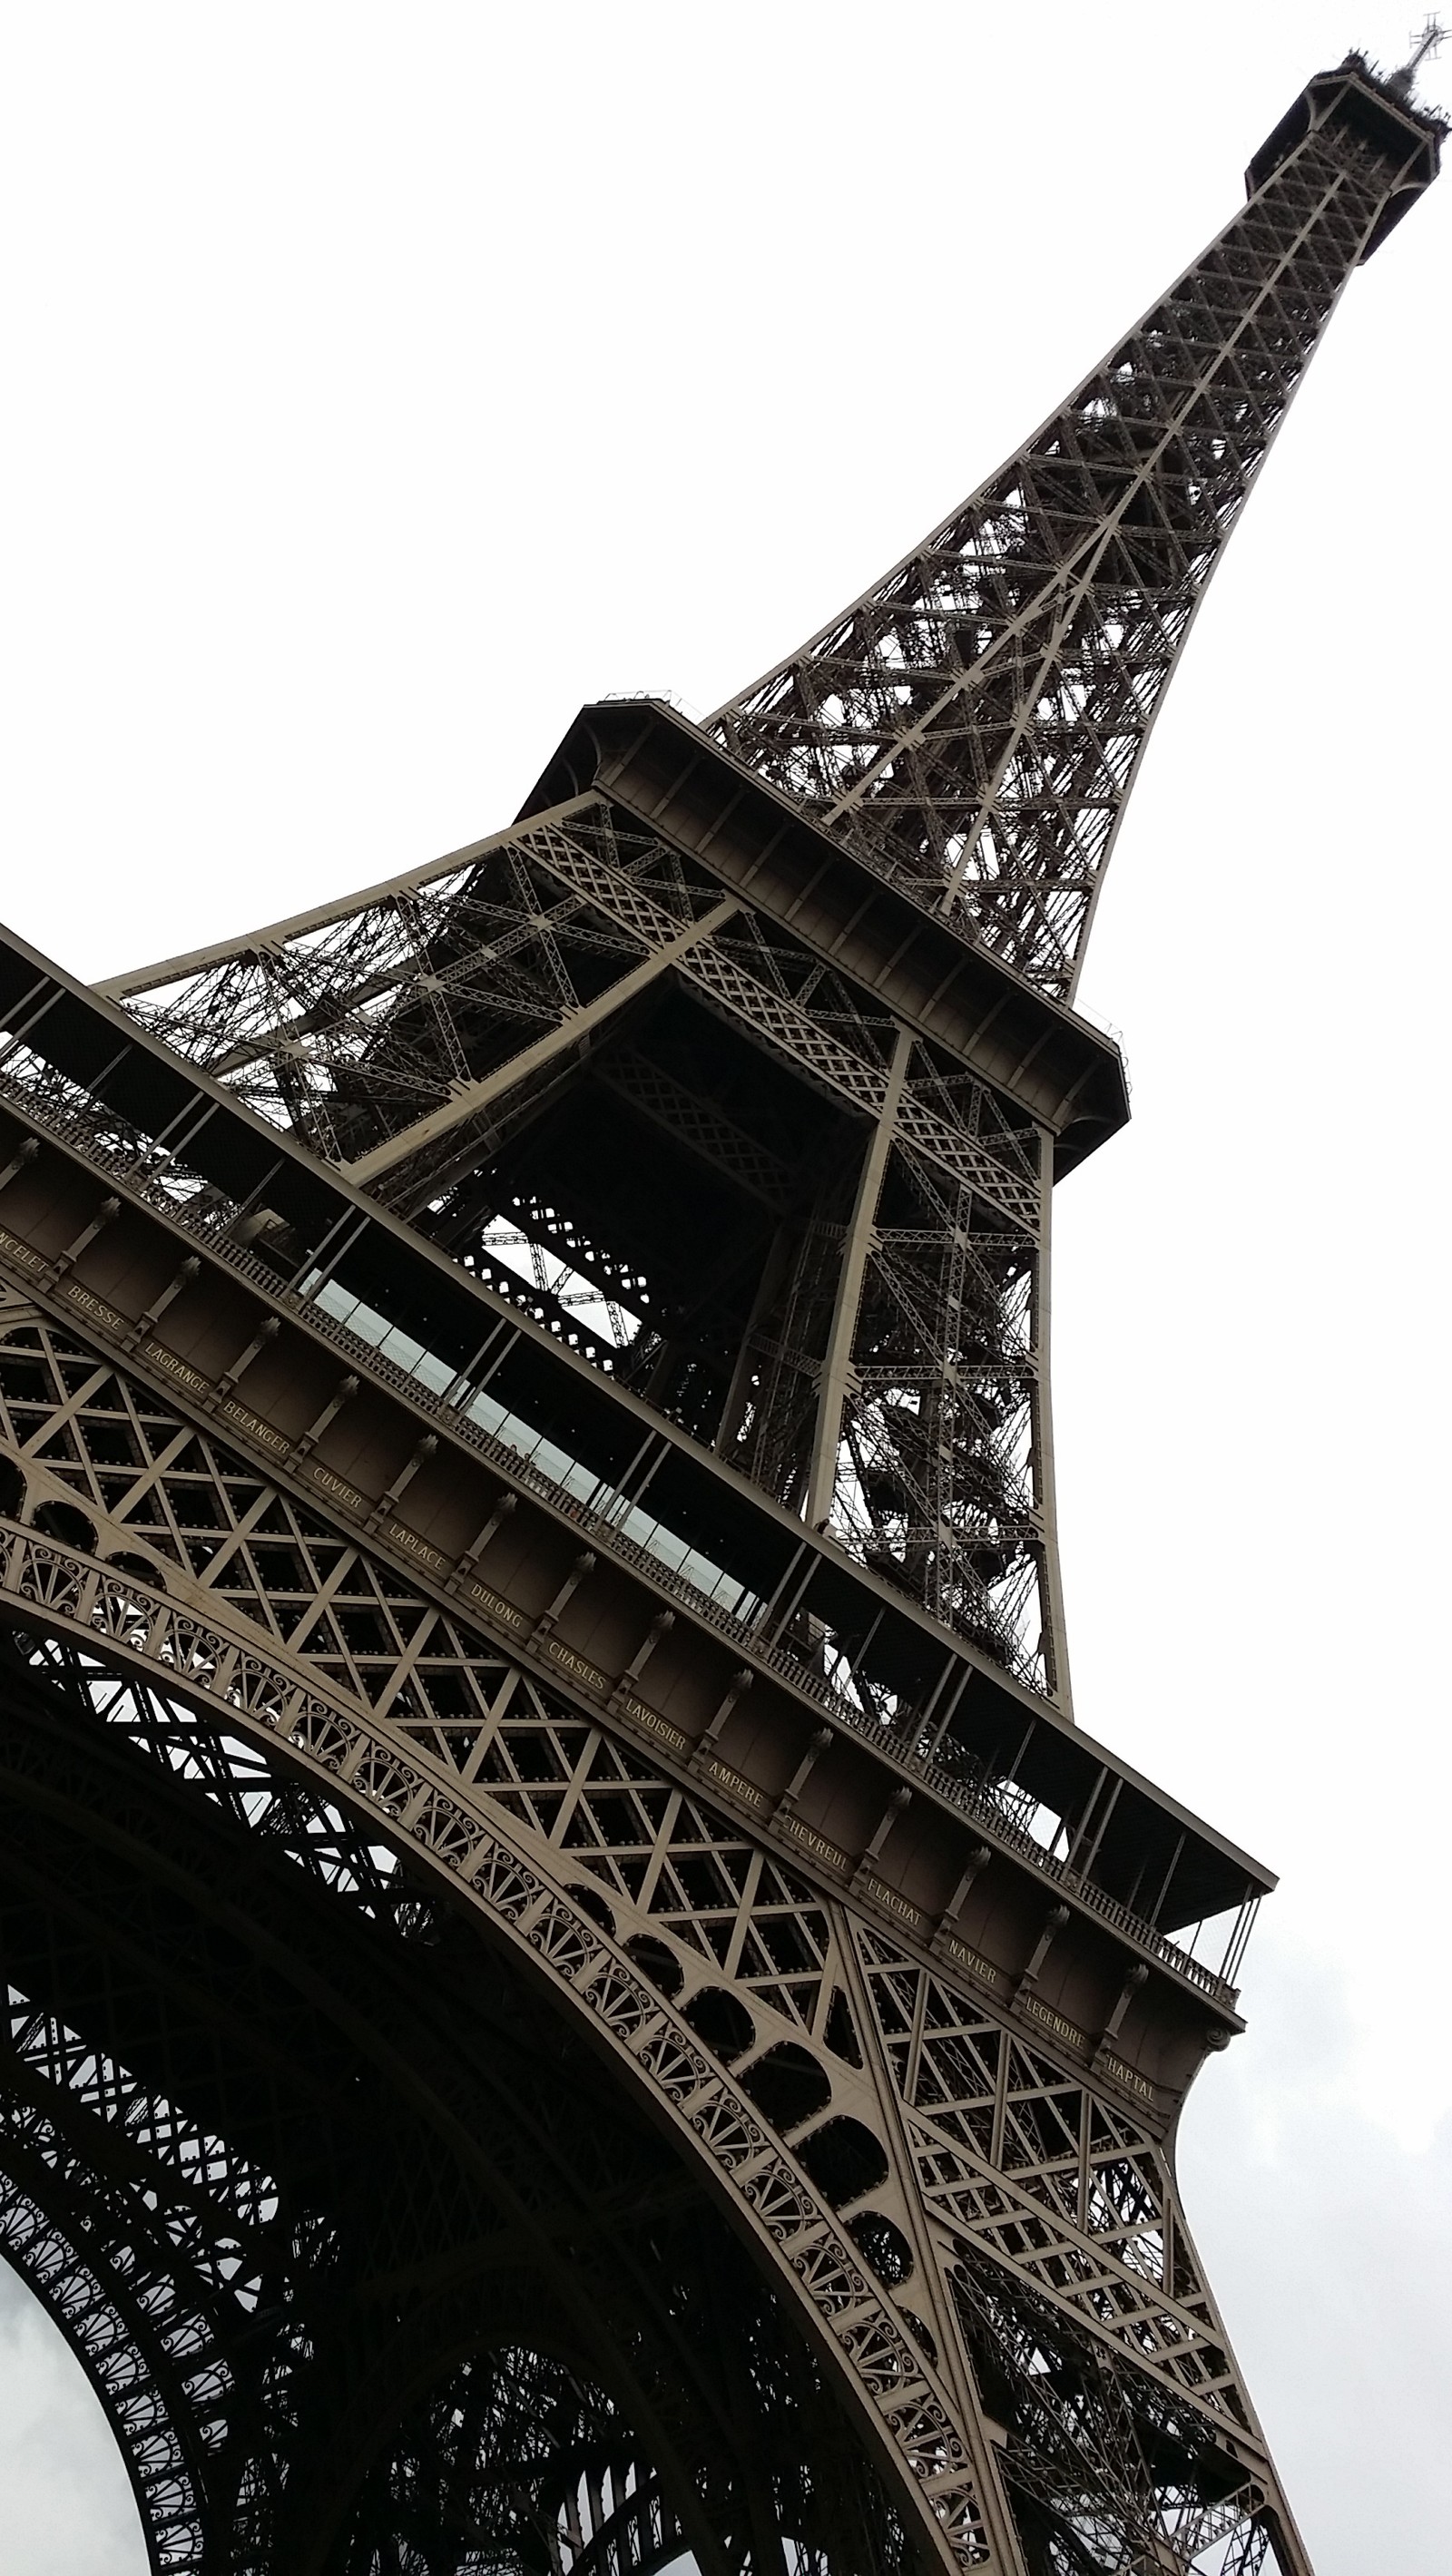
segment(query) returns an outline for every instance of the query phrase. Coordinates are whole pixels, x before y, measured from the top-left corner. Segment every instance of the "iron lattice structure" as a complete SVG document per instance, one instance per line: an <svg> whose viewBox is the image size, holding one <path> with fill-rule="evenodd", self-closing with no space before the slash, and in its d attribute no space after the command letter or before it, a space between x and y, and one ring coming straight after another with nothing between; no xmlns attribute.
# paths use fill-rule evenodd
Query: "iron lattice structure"
<svg viewBox="0 0 1452 2576"><path fill-rule="evenodd" d="M292 921L89 992L11 936L0 937L0 1940L6 1976L0 2241L81 2354L128 2457L155 2568L195 2576L653 2576L690 2551L702 2576L1244 2576L1308 2566L1178 2205L1170 2142L1194 2070L1239 2027L1234 1975L1266 1872L1074 1726L1059 1605L1045 1363L1049 1189L1127 1114L1117 1049L1071 1008L1084 940L1129 783L1197 602L1343 284L1435 174L1442 124L1357 56L1313 81L1251 165L1247 207L1021 452L861 601L701 728L648 700L585 709L516 824L486 842Z"/></svg>

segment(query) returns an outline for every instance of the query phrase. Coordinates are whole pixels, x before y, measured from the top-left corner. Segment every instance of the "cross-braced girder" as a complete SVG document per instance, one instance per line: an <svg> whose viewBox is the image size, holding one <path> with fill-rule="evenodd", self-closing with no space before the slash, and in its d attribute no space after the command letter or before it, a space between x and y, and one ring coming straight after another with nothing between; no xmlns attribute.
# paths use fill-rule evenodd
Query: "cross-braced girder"
<svg viewBox="0 0 1452 2576"><path fill-rule="evenodd" d="M1264 2453L1178 2217L1164 2157L1144 2130L900 1951L814 1891L702 1791L687 1796L550 1690L462 1634L317 1516L282 1518L253 1475L161 1418L154 1400L117 1404L124 1380L55 1328L19 1322L0 1361L0 1398L28 1521L11 1538L5 1591L29 1633L23 1668L228 1815L252 1845L300 1856L309 1876L359 1914L438 1959L438 1919L421 1893L336 1800L366 1800L386 1832L403 1816L441 1858L466 1849L441 1803L426 1829L418 1797L432 1772L573 1893L551 1940L573 1964L604 1922L660 1993L686 1996L682 2028L736 2064L748 2099L787 2135L918 2346L937 2359L954 2324L958 2266L980 2257L1041 2307L1071 2349L1089 2336L1115 2406L1192 2427L1191 2452L1265 2489ZM723 2493L726 2540L762 2568L761 2513L796 2533L831 2576L862 2564L874 2510L857 2494L841 2539L823 2536L799 2467L783 2462L748 2543ZM472 2221L452 2257L434 2187L429 2270L462 2266L470 2279L510 2223ZM289 1787L255 1737L257 1720L312 1748L325 1802ZM601 2282L595 2232L576 2214L549 2223L622 2324L622 2286ZM614 2212L635 2158L597 2117L591 2145ZM1172 2535L1189 2504L1151 2480L1130 2502ZM369 2494L443 2492L438 2466L376 2473ZM1106 2530L1131 2510L1111 2478L1091 2501ZM516 2122L532 2086L516 2064L496 2078ZM352 2268L370 2275L344 2193L341 2225ZM976 2507L963 2530L958 2564L983 2562ZM83 1517L111 1564L71 1558ZM218 1731L227 1711L252 1714L253 1742ZM411 2256L391 2238L383 2271L408 2278ZM311 1696L288 1693L287 1667L311 1677ZM900 2361L876 2380L885 2399L902 2384ZM282 2026L275 2003L255 2020L274 2038ZM631 2507L619 2529L644 2530L652 2516ZM276 2145L259 2163L271 2175L287 2162ZM294 2267L289 2313L306 2306ZM837 2439L819 2417L813 2449ZM119 1807L92 1792L84 1811Z"/></svg>
<svg viewBox="0 0 1452 2576"><path fill-rule="evenodd" d="M1031 440L879 583L798 652L721 709L712 724L733 756L769 776L872 864L892 871L1019 972L1056 995L1072 996L1099 885L1149 729L1198 603L1348 275L1384 230L1389 208L1428 174L1428 123L1405 111L1382 118L1372 145L1356 109L1365 74L1352 62L1349 79L1324 81L1296 144L1263 173L1245 208Z"/></svg>
<svg viewBox="0 0 1452 2576"><path fill-rule="evenodd" d="M812 1508L850 1547L1026 1678L1060 1686L1065 1663L1044 1567L1042 1389L1036 1379L1044 1176L1041 1136L1021 1110L941 1049L915 1045L901 1084L891 1082L894 1022L797 938L739 908L717 924L711 890L655 840L632 849L600 803L528 826L477 864L476 874L526 866L535 889L573 887L623 940L652 941L670 976L645 990L632 963L591 1000L625 998L576 1041L584 1005L573 986L552 994L554 1055L505 1058L500 1088L469 1049L493 947L463 950L482 917L472 882L451 869L440 909L453 942L452 994L468 996L445 1060L461 1087L397 1133L398 1160L375 1166L370 1185L453 1251L467 1269L797 1508L808 1503L814 1447L841 1465ZM424 1008L413 1001L374 1031L375 991L398 934L397 893L364 911L226 960L144 1006L148 1022L315 1144L335 1140L355 1055L396 1062ZM857 1286L868 1302L845 1322L843 1382L824 1431L822 1387L856 1174L875 1126L895 1144L883 1202L860 1209L875 1246ZM235 1049L221 1039L242 979L272 1052ZM294 1068L303 1050L334 1102L319 1128L318 1092L299 1093ZM384 1085L369 1114L389 1115Z"/></svg>
<svg viewBox="0 0 1452 2576"><path fill-rule="evenodd" d="M892 1105L898 1193L921 1164L940 1236L936 1264L917 1259L908 1297L887 1211L859 1206L874 1257L855 1260L849 1217L867 1124L885 1123L896 1025L862 989L619 804L586 794L459 858L165 976L123 979L118 988L149 1025L457 1249L477 1276L812 1516L1027 1678L1063 1693L1044 1391L1017 1409L1034 1423L982 1454L955 1373L978 1352L1009 1387L1021 1354L980 1290L965 1352L954 1269L960 1235L1007 1226L1033 1238L1008 1264L1016 1278L1040 1261L1039 1144L968 1070L915 1061ZM1268 168L1245 210L1021 453L831 629L720 713L717 736L866 861L1051 995L1072 994L1095 898L1132 775L1198 599L1344 281L1428 156L1425 125L1398 110L1371 149L1353 114L1357 76L1326 86L1298 142ZM879 1365L865 1314L860 1352L840 1346L842 1276L896 1311L905 1364L897 1403L861 1401L860 1369ZM754 1103L702 1072L677 996L774 1064ZM675 1239L665 1246L600 1187L638 1158L662 1151ZM967 1509L951 1460L968 1443L979 1506ZM729 1280L706 1247L727 1237L740 1248ZM816 1104L816 1133L788 1104L804 1088ZM1008 1448L1018 1496L996 1490Z"/></svg>
<svg viewBox="0 0 1452 2576"><path fill-rule="evenodd" d="M870 2073L880 2051L891 2070L892 2089L915 2113L903 2135L914 2140L929 2211L940 2202L945 2222L940 2259L953 2300L964 2268L976 2265L998 2284L992 2295L1037 2319L1038 2344L1053 2354L1091 2351L1106 2405L1121 2416L1177 2425L1173 2480L1157 2484L1152 2465L1126 2502L1123 2474L1080 2469L1087 2497L1075 2510L1093 2513L1106 2531L1132 2510L1135 2530L1159 2513L1171 2535L1186 2512L1213 2470L1218 2483L1212 2498L1227 2537L1239 2532L1248 2511L1261 2515L1265 2473L1260 2445L1222 2348L1206 2339L1219 2334L1182 2231L1172 2219L1173 2200L1161 2159L1132 2122L1103 2108L1086 2118L1083 2091L1032 2050L1009 2045L991 2018L965 2010L938 1981L926 1981L888 1941L863 1942L829 1923L817 1907L817 1927L798 1956L798 1973L783 1980L782 1932L803 1911L804 1891L770 1887L747 1874L748 1917L760 1927L743 1954L733 1937L708 1948L711 1965L697 2022L731 2058L756 2051L757 2072L744 2075L753 2097L790 2130L823 2099L802 2044L814 2036L846 2087L856 2083L865 2108L871 2101ZM108 1671L106 1659L76 1653L58 1636L57 1647L39 1643L23 1650L29 1676L43 1679L52 1693L68 1684L89 1728L100 1722L163 1769L169 1780L184 1779L256 1836L260 1820L271 1820L265 1840L354 1911L399 1922L406 1938L433 1948L437 1972L447 1973L447 1956L439 1955L437 1922L423 1893L401 1878L381 1848L359 1848L356 1832L334 1806L322 1809L279 1779L267 1756L188 1717L186 1711ZM907 2285L903 2308L920 2340L933 2344L921 2307L944 2329L926 2284L914 2286L913 2219L881 2161L859 2174L846 2164L833 2194L858 2204L851 2231L885 2280ZM557 1778L564 1784L578 1731L561 1711L525 1719L525 1731L507 1730L501 1743L516 1747L494 1793L509 1813L508 1778L517 1778L525 1802L514 1812L539 1816L553 1840L563 1811L538 1752L553 1738ZM645 1892L613 1813L621 1805L621 1784L607 1770L586 1795L610 1839L592 1862L590 1843L567 1830L559 1846L595 1875L615 1920ZM448 2213L436 2190L425 2196L428 2228L425 2274L436 2278L462 2266L475 2305L489 2277L489 2233L468 2228L461 2251L448 2254ZM592 2135L593 2163L617 2229L630 2206L629 2170L640 2161L618 2135ZM710 1917L698 1885L676 1895L677 1913L652 1909L646 1917L658 1927L650 1967L658 1980L666 1965L660 1934L693 1946ZM369 2491L396 2499L402 2487L415 2497L426 2476L439 2488L441 2469L417 2465L418 2428L405 2428L388 2470L375 2472ZM851 2522L838 2553L829 2541L805 2563L855 2571L867 2562L863 2496L854 2491ZM563 2214L554 2220L575 2269L591 2273L601 2294L599 2232ZM274 2248L271 2279L288 2297L293 2329L307 2313L306 2293L291 2242L280 2261ZM821 2145L807 2159L825 2181L835 2171L826 2144L840 2161L852 2123L840 2113L820 2128ZM774 2506L812 2547L812 2515L792 2471ZM757 2026L754 2039L721 2028L725 1976L746 1999ZM408 2227L395 2210L383 2265L390 2279L408 2278ZM531 2089L515 2063L506 2077L512 2119L526 2118ZM832 2013L811 2002L810 1988L822 1992L821 1968L809 1973L814 1951L822 1964L837 1963ZM336 2226L308 2248L327 2276L337 2278ZM683 1815L668 1829L699 1870L703 1850ZM638 2448L628 2444L616 2485L627 2490L641 2482ZM223 2193L222 2243L231 2246L242 2234L233 2211L234 2194ZM206 2168L214 2191L237 2161L213 2149ZM127 2091L114 2072L92 2089L108 2107ZM814 2403L813 2444L818 2454L835 2437ZM259 2202L264 2222L272 2218L282 2196L268 2180ZM294 2332L299 2369L315 2361L315 2340ZM770 2038L773 2023L780 2030L784 2011L800 2036L791 2046ZM169 2110L151 2125L169 2139L184 2126ZM713 2276L710 2298L718 2326L727 2285ZM753 1962L748 1951L764 1934L774 1955ZM610 2288L616 2332L621 2326L620 2282ZM363 2556L339 2561L351 2568L389 2564ZM1162 2350L1144 2386L1140 2381L1156 2341ZM213 2371L207 2391L214 2413L222 2417ZM1026 2492L1031 2492L1035 2458L1021 2464ZM458 2395L449 2396L447 2421L457 2429ZM528 2152L537 2157L541 2141L537 2114ZM285 2120L275 2164L287 2164ZM772 2563L758 2552L741 2560L753 2568ZM493 2455L479 2463L479 2476L487 2485ZM1032 2425L1032 2415L1014 2418L1016 2435ZM344 2192L340 2227L347 2233L349 2196ZM255 2518L261 2511L254 2478L250 2498ZM239 2265L239 2289L246 2294L249 2274ZM164 2216L176 2193L159 2194ZM61 1962L76 1977L72 1949ZM59 1595L51 1591L52 1616L59 1617ZM1225 2510L1233 2496L1241 2498L1238 2514ZM1189 2566L1189 2557L1174 2557L1163 2564ZM350 2262L356 2271L361 2249L354 2243ZM774 2370L763 2349L759 2369ZM782 2505L781 2493L795 2495L795 2504ZM294 2201L291 2236L299 2236ZM352 2403L360 2402L354 2373ZM647 1850L654 1829L645 1824ZM352 2333L359 2328L351 2302Z"/></svg>
<svg viewBox="0 0 1452 2576"><path fill-rule="evenodd" d="M587 709L513 828L381 887L110 987L129 1019L2 935L0 1322L0 2238L84 2358L128 2457L156 2567L183 2576L655 2576L687 2548L704 2576L1249 2576L1307 2566L1179 2208L1167 2140L1195 2064L1234 2024L1237 1927L1216 1971L1177 1939L1199 1916L1251 1910L1266 1875L1083 1739L1068 1717L1047 1399L1049 1185L1126 1114L1117 1053L1067 1007L1129 785L1200 597L1345 281L1435 173L1442 123L1357 57L1314 81L1251 165L1248 206L1010 463L814 641L697 729L653 705Z"/></svg>
<svg viewBox="0 0 1452 2576"><path fill-rule="evenodd" d="M10 1655L4 1763L11 1815L28 1817L28 1868L7 1851L6 1965L65 1994L89 2036L17 1993L11 2013L19 2135L7 2141L6 2244L59 2312L117 2421L160 2567L440 2572L486 2565L506 2576L643 2576L689 2545L707 2576L772 2562L750 2553L769 2522L826 2551L834 2512L791 2435L774 2470L755 2470L750 2417L765 2404L811 2421L830 2446L830 2406L772 2324L685 2178L603 2097L580 2127L590 2068L528 2038L531 2011L459 1950L429 1897L337 1810L97 1659L38 1637ZM127 1750L109 1850L91 1847L85 1894L37 1817L68 1815L97 1730ZM156 1827L159 1886L127 1848L153 1798L137 1764L227 1819L189 1829L209 1849L210 1900L186 1893L187 1836ZM390 1941L427 1960L450 1998L446 2057L388 2005ZM903 2544L859 2477L854 2533L884 2576L904 2566ZM296 1937L307 1960L290 2045L278 2017L275 1951ZM340 2008L351 1946L372 2042L361 2054ZM706 2318L740 2336L734 2399L715 2373ZM615 2338L602 2385L588 2377L590 2305ZM235 1940L239 1879L260 1877L268 1899ZM168 2079L140 2079L113 2053L120 2033ZM251 2045L215 2011L221 1993L249 2018ZM379 2081L389 2050L408 2058L412 2080ZM271 2172L235 2147L239 2123L252 2147L268 2142ZM200 2133L181 2095L206 2098L214 2118ZM292 1875L327 1897L310 1908ZM103 1912L121 1936L102 1945Z"/></svg>

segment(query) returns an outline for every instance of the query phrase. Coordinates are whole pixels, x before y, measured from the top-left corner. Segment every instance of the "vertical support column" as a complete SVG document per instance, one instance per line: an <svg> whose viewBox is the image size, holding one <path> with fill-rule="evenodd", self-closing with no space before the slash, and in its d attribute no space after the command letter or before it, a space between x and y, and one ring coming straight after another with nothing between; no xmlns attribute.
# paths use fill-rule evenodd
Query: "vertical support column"
<svg viewBox="0 0 1452 2576"><path fill-rule="evenodd" d="M875 1219L887 1162L895 1138L898 1110L914 1043L910 1030L901 1027L896 1038L879 1116L867 1149L844 1245L831 1325L820 1376L818 1401L803 1517L814 1528L829 1515L835 1491L843 1415L851 1383L851 1358L867 1262L876 1238Z"/></svg>
<svg viewBox="0 0 1452 2576"><path fill-rule="evenodd" d="M1046 1130L1040 1136L1040 1218L1034 1309L1033 1461L1035 1494L1043 1533L1040 1584L1046 1684L1064 1714L1073 1716L1058 1535L1050 1395L1051 1258L1053 1140Z"/></svg>
<svg viewBox="0 0 1452 2576"><path fill-rule="evenodd" d="M938 2348L933 2360L951 2400L970 2465L974 2492L989 2550L984 2576L1022 2576L1026 2562L1003 2480L997 2428L991 2429L951 2285L952 2256L929 2220L920 2172L905 2118L905 2100L888 2059L881 2028L856 1937L848 1920L839 1922L839 1955L844 1985L861 2043L876 2116L872 2122L888 2160L891 2179L888 2185L915 2256L912 2302L927 2317ZM999 2051L1005 2078L1010 2053L1006 2036ZM927 1979L920 1974L918 2004L925 2008Z"/></svg>
<svg viewBox="0 0 1452 2576"><path fill-rule="evenodd" d="M751 1398L753 1370L758 1364L756 1341L784 1284L792 1249L792 1229L788 1219L782 1218L770 1243L744 1332L739 1345L714 1444L719 1453L731 1457Z"/></svg>

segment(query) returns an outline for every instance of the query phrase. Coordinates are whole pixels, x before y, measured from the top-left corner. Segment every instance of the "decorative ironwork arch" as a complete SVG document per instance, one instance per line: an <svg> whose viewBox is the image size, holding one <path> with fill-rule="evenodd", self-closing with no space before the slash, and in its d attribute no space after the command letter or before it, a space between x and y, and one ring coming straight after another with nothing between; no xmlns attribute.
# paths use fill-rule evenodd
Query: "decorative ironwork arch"
<svg viewBox="0 0 1452 2576"><path fill-rule="evenodd" d="M118 1669L145 1683L169 1712L195 1711L265 1750L475 1908L650 2102L688 2163L712 2177L781 2297L806 2325L877 2453L895 2453L921 2503L919 2541L942 2566L968 2568L988 2561L978 2481L936 2372L890 2307L801 2161L705 2044L683 2010L641 1971L608 1925L608 1909L512 1846L493 1807L486 1810L368 1710L326 1693L241 1622L208 1621L133 1575L14 1523L4 1527L0 1607L18 1625L92 1659L97 1678ZM185 1727L178 1723L172 1759L185 1760Z"/></svg>
<svg viewBox="0 0 1452 2576"><path fill-rule="evenodd" d="M126 2467L154 2567L164 2576L187 2576L201 2565L202 2525L184 2442L151 2356L149 2320L138 2303L121 2304L116 2283L103 2280L81 2254L55 2214L16 2179L11 2140L0 2151L0 2252L66 2340L102 2407Z"/></svg>

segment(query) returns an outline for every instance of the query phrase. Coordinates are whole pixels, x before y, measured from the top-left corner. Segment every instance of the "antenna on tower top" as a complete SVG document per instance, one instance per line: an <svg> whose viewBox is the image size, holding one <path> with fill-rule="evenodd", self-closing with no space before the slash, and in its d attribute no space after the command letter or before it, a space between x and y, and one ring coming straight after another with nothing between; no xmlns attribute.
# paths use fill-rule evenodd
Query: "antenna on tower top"
<svg viewBox="0 0 1452 2576"><path fill-rule="evenodd" d="M1412 40L1414 49L1407 62L1390 75L1388 85L1406 99L1411 97L1417 74L1423 62L1438 52L1448 32L1438 18L1429 15L1419 35Z"/></svg>

